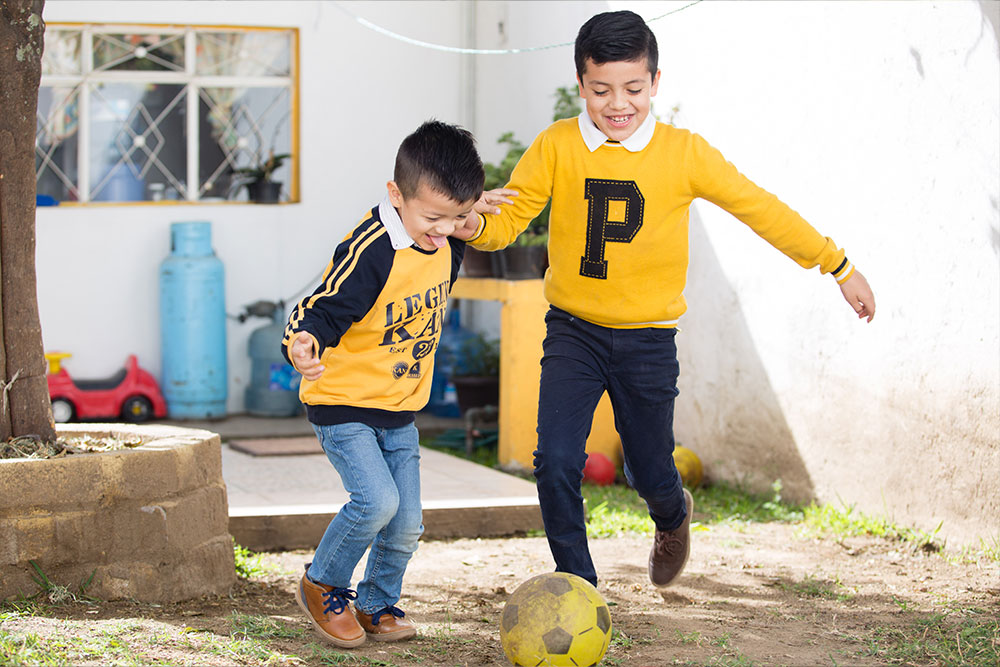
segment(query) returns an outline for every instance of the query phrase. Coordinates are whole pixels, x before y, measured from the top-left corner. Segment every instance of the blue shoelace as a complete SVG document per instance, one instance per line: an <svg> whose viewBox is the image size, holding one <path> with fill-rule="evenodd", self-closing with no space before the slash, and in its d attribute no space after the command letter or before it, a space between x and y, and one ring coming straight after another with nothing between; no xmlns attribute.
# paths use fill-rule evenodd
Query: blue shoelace
<svg viewBox="0 0 1000 667"><path fill-rule="evenodd" d="M384 615L389 614L398 618L403 618L406 614L400 609L393 605L389 605L381 610L372 614L372 625L377 626L381 617Z"/></svg>
<svg viewBox="0 0 1000 667"><path fill-rule="evenodd" d="M347 608L348 602L357 598L357 593L353 590L345 588L333 588L332 590L322 593L326 603L324 611L328 613L340 614Z"/></svg>

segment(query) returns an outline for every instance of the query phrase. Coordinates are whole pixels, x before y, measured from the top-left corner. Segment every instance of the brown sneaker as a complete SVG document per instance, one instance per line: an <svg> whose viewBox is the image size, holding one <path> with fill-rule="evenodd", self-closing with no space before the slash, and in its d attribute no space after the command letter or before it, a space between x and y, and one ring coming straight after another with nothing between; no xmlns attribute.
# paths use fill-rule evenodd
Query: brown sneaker
<svg viewBox="0 0 1000 667"><path fill-rule="evenodd" d="M416 628L412 622L404 618L406 613L394 606L388 606L373 614L369 615L355 608L355 614L360 624L371 639L377 641L396 641L410 638L416 634Z"/></svg>
<svg viewBox="0 0 1000 667"><path fill-rule="evenodd" d="M304 573L296 590L296 600L311 621L318 633L327 641L339 647L348 648L355 647L365 642L367 635L351 612L349 600L356 598L356 593L350 589L336 588L313 582Z"/></svg>
<svg viewBox="0 0 1000 667"><path fill-rule="evenodd" d="M656 530L653 545L650 553L648 569L650 580L658 589L663 589L673 583L683 570L690 552L690 524L693 511L693 499L688 489L683 489L687 512L684 522L677 528L671 531L664 531Z"/></svg>

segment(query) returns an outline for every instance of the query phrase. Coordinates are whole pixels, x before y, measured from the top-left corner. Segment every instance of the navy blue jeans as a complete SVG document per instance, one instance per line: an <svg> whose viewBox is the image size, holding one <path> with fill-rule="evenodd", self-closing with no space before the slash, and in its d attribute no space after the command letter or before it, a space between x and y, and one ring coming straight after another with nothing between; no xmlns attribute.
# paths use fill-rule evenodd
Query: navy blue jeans
<svg viewBox="0 0 1000 667"><path fill-rule="evenodd" d="M673 530L683 522L686 512L681 480L674 463L673 410L679 367L676 355L675 328L612 329L592 324L552 306L546 316L547 333L543 344L538 419L538 444L534 460L539 500L547 538L558 571L573 573L597 585L597 575L588 549L581 486L586 459L585 446L598 402L606 390L609 395L624 453L624 470L628 482L645 501L658 530Z"/></svg>

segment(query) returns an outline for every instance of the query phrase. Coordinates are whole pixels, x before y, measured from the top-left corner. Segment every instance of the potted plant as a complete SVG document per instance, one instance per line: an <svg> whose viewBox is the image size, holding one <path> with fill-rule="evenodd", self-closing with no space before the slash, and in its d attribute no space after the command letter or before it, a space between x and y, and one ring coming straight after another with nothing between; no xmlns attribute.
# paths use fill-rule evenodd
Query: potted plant
<svg viewBox="0 0 1000 667"><path fill-rule="evenodd" d="M267 158L263 160L258 160L256 166L237 168L232 171L238 178L236 186L246 186L250 200L259 203L277 203L280 198L282 183L271 180L272 176L282 165L285 159L291 158L291 154L275 154L272 148L268 153Z"/></svg>
<svg viewBox="0 0 1000 667"><path fill-rule="evenodd" d="M551 202L549 202L512 244L496 253L497 260L494 264L497 274L508 279L530 279L543 277L548 264L547 251L548 225ZM498 143L507 145L507 152L499 164L484 163L486 174L485 190L503 187L509 180L513 169L525 151L527 147L515 138L512 132L507 132L499 138ZM558 87L555 93L556 101L553 112L553 121L577 116L581 112L576 86Z"/></svg>
<svg viewBox="0 0 1000 667"><path fill-rule="evenodd" d="M456 397L461 414L472 408L487 406L499 406L499 375L500 353L499 340L489 340L481 334L475 334L462 341L453 363L451 380L455 387Z"/></svg>

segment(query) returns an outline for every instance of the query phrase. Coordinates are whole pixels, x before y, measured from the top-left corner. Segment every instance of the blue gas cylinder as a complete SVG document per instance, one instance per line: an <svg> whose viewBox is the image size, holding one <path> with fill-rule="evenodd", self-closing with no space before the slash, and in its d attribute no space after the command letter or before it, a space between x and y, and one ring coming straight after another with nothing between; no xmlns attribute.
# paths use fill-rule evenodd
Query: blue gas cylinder
<svg viewBox="0 0 1000 667"><path fill-rule="evenodd" d="M167 403L169 417L183 419L219 418L224 417L228 387L226 349L226 325L223 264L215 255L211 245L211 227L209 222L184 222L171 224L171 253L161 264L159 272L162 369L161 389Z"/></svg>
<svg viewBox="0 0 1000 667"><path fill-rule="evenodd" d="M258 328L251 333L248 343L248 351L251 358L251 380L245 392L245 406L248 413L255 416L288 417L300 414L303 406L298 396L298 390L301 377L285 359L281 352L281 342L283 338L285 325L284 313L275 307L272 323Z"/></svg>
<svg viewBox="0 0 1000 667"><path fill-rule="evenodd" d="M461 369L465 363L463 356L463 343L475 334L460 325L460 312L457 305L452 305L448 311L435 357L430 398L426 409L436 416L443 417L461 417L461 411L458 405L454 384L450 379L456 368Z"/></svg>

